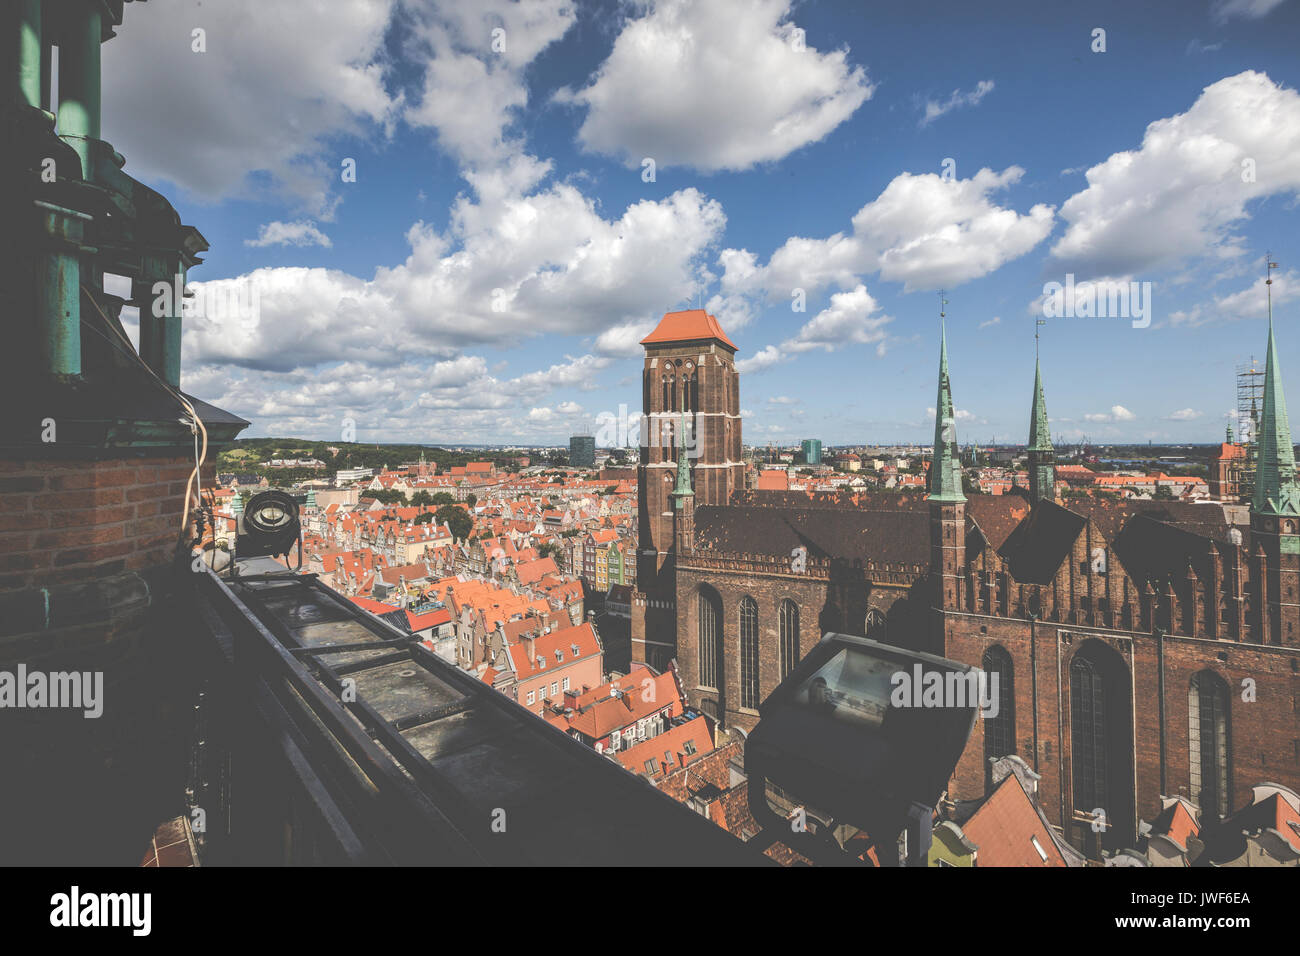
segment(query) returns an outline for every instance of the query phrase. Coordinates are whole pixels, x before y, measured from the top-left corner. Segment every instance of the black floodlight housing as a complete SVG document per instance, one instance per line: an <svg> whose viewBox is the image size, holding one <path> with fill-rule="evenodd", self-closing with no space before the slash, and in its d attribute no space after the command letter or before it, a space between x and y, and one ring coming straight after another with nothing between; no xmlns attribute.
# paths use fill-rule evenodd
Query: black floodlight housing
<svg viewBox="0 0 1300 956"><path fill-rule="evenodd" d="M881 866L897 865L897 837L907 829L908 865L925 865L934 809L972 732L984 684L982 671L951 660L850 635L828 633L760 706L760 721L746 740L745 765L749 780L749 805L768 845L778 840L819 864L854 865L862 853L873 846Z"/></svg>
<svg viewBox="0 0 1300 956"><path fill-rule="evenodd" d="M275 557L283 555L286 559L296 544L298 550L296 571L302 567L301 525L298 515L298 505L293 497L281 491L266 491L253 495L238 522L236 541L236 559L263 556Z"/></svg>

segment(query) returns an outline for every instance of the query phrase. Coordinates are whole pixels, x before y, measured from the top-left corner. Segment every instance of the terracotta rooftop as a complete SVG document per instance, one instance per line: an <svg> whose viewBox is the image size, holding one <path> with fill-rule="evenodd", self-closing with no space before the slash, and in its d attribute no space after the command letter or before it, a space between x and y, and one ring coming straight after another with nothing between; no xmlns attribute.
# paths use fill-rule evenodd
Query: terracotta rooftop
<svg viewBox="0 0 1300 956"><path fill-rule="evenodd" d="M1063 867L1067 865L1051 836L1016 775L1008 775L962 828L966 837L978 847L978 865L982 867L999 866L1034 866Z"/></svg>
<svg viewBox="0 0 1300 956"><path fill-rule="evenodd" d="M670 342L717 340L734 351L738 348L727 336L714 316L701 309L667 312L653 331L639 343L645 345Z"/></svg>

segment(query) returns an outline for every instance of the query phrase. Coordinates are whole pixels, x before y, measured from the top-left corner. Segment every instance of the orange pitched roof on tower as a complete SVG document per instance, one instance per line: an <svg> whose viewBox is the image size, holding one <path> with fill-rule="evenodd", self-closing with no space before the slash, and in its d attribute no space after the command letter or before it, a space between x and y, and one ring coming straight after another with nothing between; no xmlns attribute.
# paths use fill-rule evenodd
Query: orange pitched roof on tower
<svg viewBox="0 0 1300 956"><path fill-rule="evenodd" d="M734 351L738 348L727 336L714 316L701 309L667 312L653 331L641 341L642 345L670 342L705 340L716 339Z"/></svg>

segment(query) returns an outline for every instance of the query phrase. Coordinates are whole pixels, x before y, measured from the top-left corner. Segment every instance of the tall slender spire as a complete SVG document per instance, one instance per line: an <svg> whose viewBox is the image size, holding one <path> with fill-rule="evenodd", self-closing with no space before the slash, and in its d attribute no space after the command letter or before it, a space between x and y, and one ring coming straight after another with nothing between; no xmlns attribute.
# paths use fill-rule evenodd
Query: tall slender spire
<svg viewBox="0 0 1300 956"><path fill-rule="evenodd" d="M1258 461L1252 510L1258 513L1300 515L1300 484L1296 477L1296 464L1272 321L1270 315L1262 414L1257 435Z"/></svg>
<svg viewBox="0 0 1300 956"><path fill-rule="evenodd" d="M1034 391L1030 423L1028 449L1033 450L1048 451L1052 450L1049 422L1046 411L1040 364L1036 359Z"/></svg>
<svg viewBox="0 0 1300 956"><path fill-rule="evenodd" d="M1034 388L1031 411L1028 446L1029 488L1031 501L1055 500L1055 490L1054 449L1051 442L1049 422L1046 410L1040 363L1036 355Z"/></svg>
<svg viewBox="0 0 1300 956"><path fill-rule="evenodd" d="M931 500L939 501L962 502L966 500L962 490L962 473L958 456L954 409L949 378L946 345L946 330L941 322L941 346L938 391L936 406L934 448L931 465L929 486Z"/></svg>

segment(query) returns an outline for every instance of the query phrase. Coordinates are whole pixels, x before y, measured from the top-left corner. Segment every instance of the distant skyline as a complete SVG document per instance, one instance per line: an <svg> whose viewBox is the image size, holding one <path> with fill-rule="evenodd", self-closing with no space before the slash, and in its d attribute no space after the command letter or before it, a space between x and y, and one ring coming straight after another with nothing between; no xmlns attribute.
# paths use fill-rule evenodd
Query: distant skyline
<svg viewBox="0 0 1300 956"><path fill-rule="evenodd" d="M646 2L338 0L310 19L299 5L181 0L132 8L104 52L104 135L127 159L127 170L168 194L213 247L189 278L208 314L186 319L182 388L253 422L245 434L337 440L351 418L358 441L559 445L603 414L640 413L640 339L666 311L705 305L737 343L747 444L819 438L829 445L919 443L931 436L938 344L939 289L943 288L959 442L1023 442L1028 426L1035 330L1045 284L1104 279L1150 284L1150 326L1119 318L1051 318L1042 330L1042 366L1053 439L1105 443L1217 443L1231 419L1235 365L1264 355L1264 252L1275 256L1274 312L1291 412L1300 415L1300 247L1295 215L1300 196L1300 0L1202 0L1067 6L1007 1L994 17L970 4L732 0Z"/></svg>

